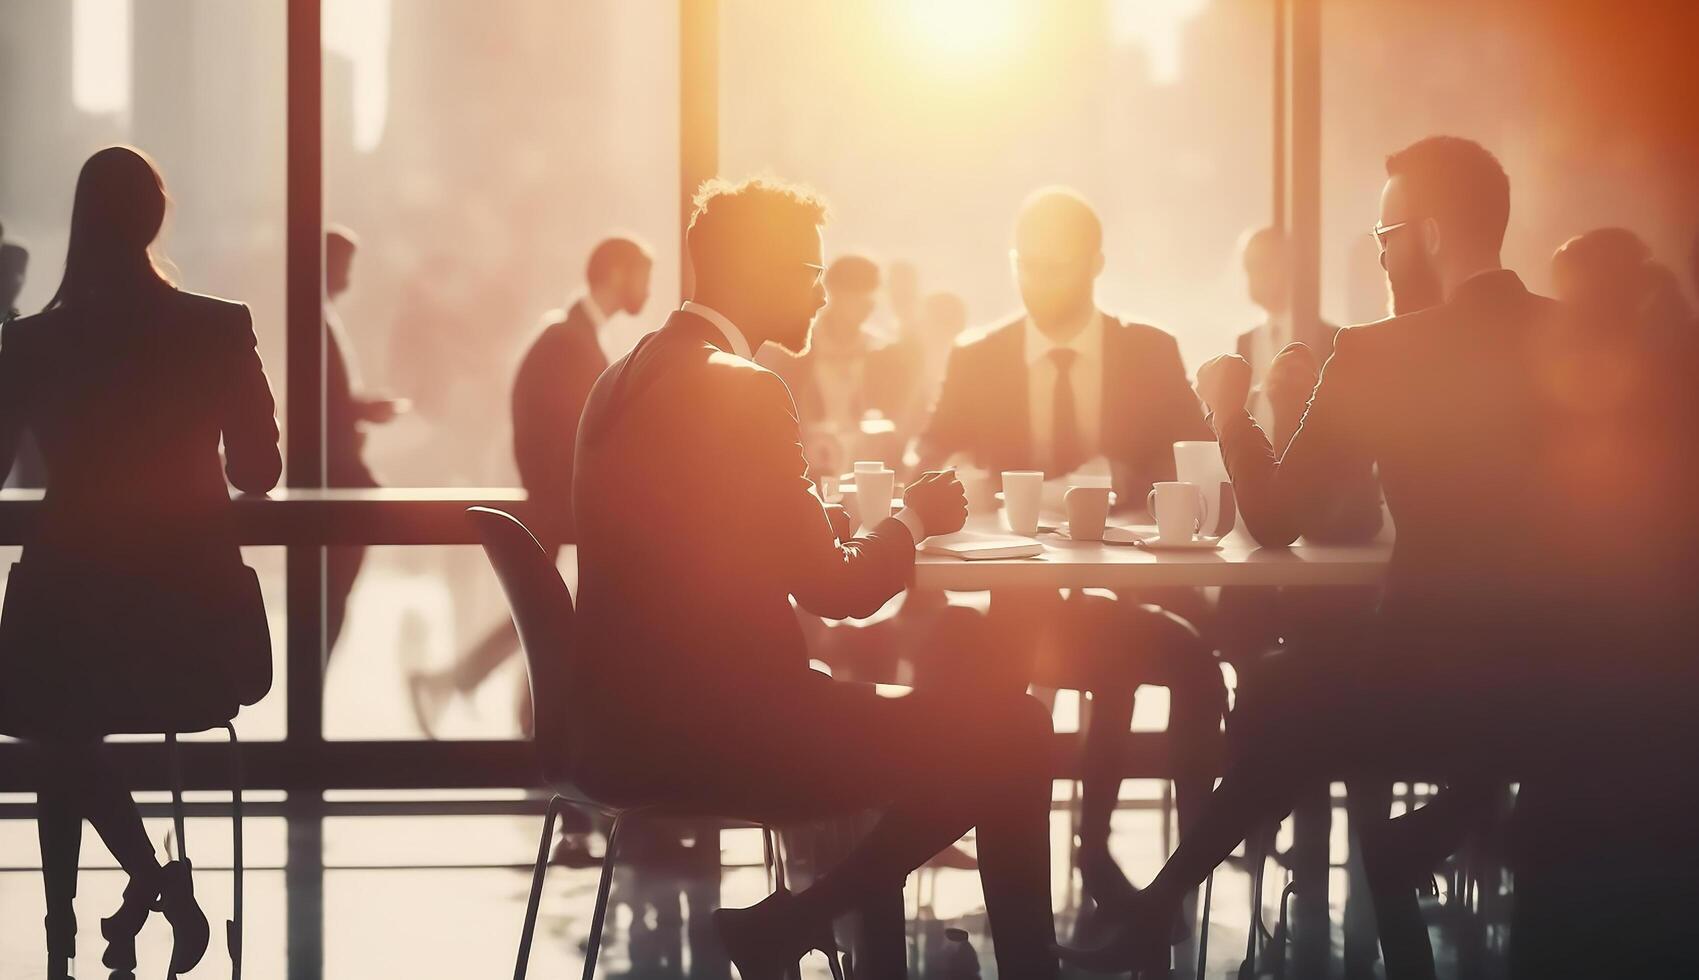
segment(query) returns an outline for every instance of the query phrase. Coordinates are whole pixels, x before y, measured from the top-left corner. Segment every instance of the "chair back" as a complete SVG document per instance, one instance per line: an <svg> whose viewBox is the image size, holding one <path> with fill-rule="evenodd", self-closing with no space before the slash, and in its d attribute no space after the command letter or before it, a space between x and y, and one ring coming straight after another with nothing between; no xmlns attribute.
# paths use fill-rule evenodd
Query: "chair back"
<svg viewBox="0 0 1699 980"><path fill-rule="evenodd" d="M573 624L573 599L552 558L520 520L503 510L474 506L466 511L476 526L483 547L503 589L524 653L533 715L532 733L546 774L553 780L561 777L569 758L566 698L569 690Z"/></svg>

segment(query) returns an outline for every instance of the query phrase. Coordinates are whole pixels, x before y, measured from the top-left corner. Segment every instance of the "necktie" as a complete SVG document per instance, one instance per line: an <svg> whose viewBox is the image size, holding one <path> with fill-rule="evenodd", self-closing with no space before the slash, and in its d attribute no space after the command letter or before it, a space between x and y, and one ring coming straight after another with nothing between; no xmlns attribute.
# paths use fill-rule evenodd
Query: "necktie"
<svg viewBox="0 0 1699 980"><path fill-rule="evenodd" d="M1049 353L1056 370L1053 397L1051 450L1048 471L1051 477L1067 475L1084 463L1076 406L1076 400L1071 371L1077 357L1077 351L1065 348L1056 348Z"/></svg>

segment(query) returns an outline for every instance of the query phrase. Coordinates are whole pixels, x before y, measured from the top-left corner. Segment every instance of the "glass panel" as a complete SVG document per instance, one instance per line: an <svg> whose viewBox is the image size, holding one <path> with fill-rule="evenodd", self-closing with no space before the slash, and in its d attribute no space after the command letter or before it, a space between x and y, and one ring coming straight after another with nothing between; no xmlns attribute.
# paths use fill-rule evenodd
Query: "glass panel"
<svg viewBox="0 0 1699 980"><path fill-rule="evenodd" d="M527 697L524 665L503 596L481 547L369 547L354 578L341 638L326 674L324 729L329 739L403 739L430 736L455 739L518 738ZM566 548L560 566L569 586L575 586L576 574L571 547Z"/></svg>
<svg viewBox="0 0 1699 980"><path fill-rule="evenodd" d="M0 22L0 126L10 150L0 171L0 217L6 238L26 244L32 257L18 308L29 314L43 307L58 286L77 171L93 151L116 142L134 144L150 154L162 170L173 204L158 246L181 287L243 301L251 307L261 352L283 418L284 374L284 172L285 60L283 0L259 0L237 4L209 0L7 0Z"/></svg>
<svg viewBox="0 0 1699 980"><path fill-rule="evenodd" d="M1699 287L1687 280L1699 221L1699 184L1692 177L1699 152L1687 93L1692 91L1691 39L1699 28L1699 7L1661 8L1658 16L1622 18L1606 7L1582 4L1404 3L1325 4L1323 22L1323 310L1341 322L1360 322L1385 316L1386 288L1370 230L1376 221L1386 155L1425 135L1443 133L1476 139L1498 156L1511 181L1512 209L1503 258L1533 290L1550 294L1552 253L1568 238L1592 229L1617 225L1635 232L1673 275L1666 281L1678 291Z"/></svg>
<svg viewBox="0 0 1699 980"><path fill-rule="evenodd" d="M408 399L411 409L387 424L365 423L364 461L385 485L511 486L518 481L509 438L511 373L537 331L583 290L586 258L595 243L616 229L645 241L654 256L653 297L640 316L614 315L602 337L611 358L658 324L676 295L678 269L677 5L605 1L571 3L427 4L369 0L329 0L324 4L326 216L353 231L358 241L349 290L335 303L356 377L356 397Z"/></svg>
<svg viewBox="0 0 1699 980"><path fill-rule="evenodd" d="M1235 251L1240 234L1270 219L1272 26L1270 5L1197 0L1055 3L878 0L863 4L726 2L722 6L721 171L733 177L768 170L818 187L834 208L826 239L828 255L853 249L916 263L923 291L950 290L965 298L972 323L988 324L1019 308L1009 260L1013 215L1025 196L1039 186L1060 183L1074 186L1093 203L1104 221L1106 268L1098 283L1099 304L1110 312L1159 325L1178 337L1189 365L1225 349L1259 315L1246 299Z"/></svg>

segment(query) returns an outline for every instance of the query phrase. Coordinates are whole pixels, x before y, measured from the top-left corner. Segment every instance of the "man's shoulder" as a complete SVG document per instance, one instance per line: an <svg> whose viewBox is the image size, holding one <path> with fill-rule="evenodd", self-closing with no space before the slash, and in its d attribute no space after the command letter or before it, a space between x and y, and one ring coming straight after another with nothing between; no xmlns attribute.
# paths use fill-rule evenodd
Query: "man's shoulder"
<svg viewBox="0 0 1699 980"><path fill-rule="evenodd" d="M1173 334L1157 326L1139 321L1121 318L1106 312L1102 314L1106 337L1114 337L1144 347L1177 348L1177 341Z"/></svg>
<svg viewBox="0 0 1699 980"><path fill-rule="evenodd" d="M952 345L953 353L963 353L971 357L1015 342L1023 333L1027 319L1025 314L1012 317L1005 317L995 322L967 329Z"/></svg>

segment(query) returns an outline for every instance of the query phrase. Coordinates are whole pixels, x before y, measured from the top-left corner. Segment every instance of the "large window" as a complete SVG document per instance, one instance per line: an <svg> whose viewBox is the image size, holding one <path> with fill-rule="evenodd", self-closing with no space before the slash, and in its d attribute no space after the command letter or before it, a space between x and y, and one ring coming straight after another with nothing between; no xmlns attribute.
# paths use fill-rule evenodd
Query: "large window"
<svg viewBox="0 0 1699 980"><path fill-rule="evenodd" d="M1100 303L1113 313L1154 323L1177 335L1189 365L1230 348L1235 335L1258 321L1239 275L1236 248L1241 233L1271 220L1272 172L1271 94L1273 15L1270 4L1191 0L1089 0L1067 4L882 0L856 4L725 0L722 7L720 170L731 177L766 170L814 185L828 196L835 215L826 236L828 254L857 250L916 263L923 291L951 290L964 296L973 324L989 324L1018 309L1008 255L1014 211L1029 192L1045 184L1072 184L1097 206L1105 226L1107 267L1099 282Z"/></svg>
<svg viewBox="0 0 1699 980"><path fill-rule="evenodd" d="M412 407L388 424L365 426L364 458L378 481L390 486L458 487L511 486L518 482L510 431L510 390L515 368L540 328L583 292L585 262L596 241L615 232L642 239L655 254L651 300L640 316L612 316L602 342L611 359L659 324L677 299L679 148L678 7L662 3L589 2L419 3L384 0L324 0L324 214L353 231L359 242L349 292L335 301L358 383L369 395L405 398ZM349 598L348 616L326 676L324 731L331 739L406 738L421 734L403 675L446 671L507 622L507 613L481 550L468 547L370 548ZM485 682L443 699L436 734L446 737L515 737L521 665L511 656Z"/></svg>

